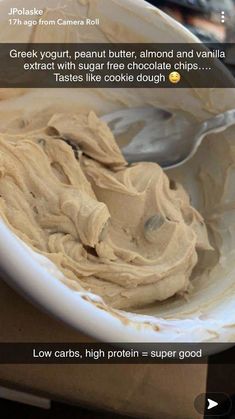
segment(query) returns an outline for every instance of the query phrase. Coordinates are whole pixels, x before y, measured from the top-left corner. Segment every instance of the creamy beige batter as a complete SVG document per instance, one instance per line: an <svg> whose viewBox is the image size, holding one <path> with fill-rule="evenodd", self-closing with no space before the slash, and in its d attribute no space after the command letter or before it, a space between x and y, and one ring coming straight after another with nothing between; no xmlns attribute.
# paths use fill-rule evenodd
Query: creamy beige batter
<svg viewBox="0 0 235 419"><path fill-rule="evenodd" d="M155 279L149 288L143 285L130 288L114 284L107 280L102 282L100 275L94 287L94 274L92 289L98 293L98 282L101 295L114 306L127 308L135 305L134 290L138 293L138 301L145 295L143 291L148 290L146 303L158 298L172 294L188 287L189 279L193 286L187 298L170 298L162 302L134 309L135 313L125 312L120 313L106 306L93 295L81 291L75 298L85 298L106 312L97 311L97 331L109 312L127 321L125 331L128 340L134 337L128 326L133 323L139 334L143 330L143 339L170 341L182 341L186 342L215 340L234 342L235 243L235 199L234 195L235 167L234 126L224 132L208 135L191 161L177 168L167 172L173 180L182 185L189 194L193 204L203 216L215 251L211 252L194 247L194 253L199 255L193 274L185 276L185 287L181 287L177 274L167 277L162 273L161 280ZM22 91L18 90L0 89L0 132L4 132L4 144L9 144L10 136L5 133L19 135L10 139L13 143L27 138L32 144L32 137L40 136L48 142L42 128L46 126L53 114L86 113L93 109L98 116L124 108L149 105L172 111L180 110L200 123L217 114L235 107L235 89L194 89L185 89L162 89L38 89ZM0 4L1 42L21 43L36 42L169 42L196 42L195 38L174 21L163 15L158 9L149 7L141 0L136 1L122 0L50 0L49 10L47 0L41 0L40 7L45 9L43 19L64 18L100 18L100 26L67 27L9 26L9 6L16 7L10 0L2 0ZM2 206L2 214L9 226L19 236L32 245L33 240L41 245L33 246L36 251L27 253L57 279L62 278L56 267L48 261L48 256L64 273L68 284L76 289L89 288L84 277L77 275L78 263L74 261L74 254L80 251L78 240L74 239L73 222L60 211L59 216L68 230L68 223L71 228L66 245L55 232L58 225L56 218L57 213L54 206L53 214L40 210L40 218L52 218L56 224L54 232L59 247L66 248L67 255L58 252L50 253L47 242L52 233L37 224L37 228L30 228L31 223L20 207L15 213L22 216L21 227L18 218L10 215L13 211L7 202L14 197L6 194ZM141 275L143 268L146 272L157 263L151 259L152 265L123 264L135 273L133 285ZM54 176L54 183L42 177L41 169L34 165L34 170L40 171L40 180L45 195L50 183L55 189L63 187ZM68 153L62 167L71 173L75 173L73 164L74 156ZM18 0L17 7L38 7L37 0ZM87 245L83 252L87 256L79 259L95 267ZM183 203L194 217L196 213L187 203L185 192ZM149 322L157 331L157 337L149 334ZM51 132L50 137L51 149L58 150ZM180 191L168 190L172 199L179 195ZM158 187L158 202L166 199ZM217 70L219 77L228 77L221 68ZM32 213L28 206L32 195L28 193L27 214ZM94 307L86 307L88 320ZM172 235L170 242L183 246L182 241L177 242ZM53 293L47 300L48 308L54 298ZM138 196L139 201L147 199L146 193ZM130 219L132 215L128 208L124 216ZM170 261L165 248L165 259L170 267ZM55 298L54 305L61 305L61 299ZM106 269L118 265L106 262ZM101 190L92 185L97 197ZM84 319L77 319L78 324L84 326ZM115 323L112 316L111 324L116 334ZM44 146L40 151L47 160ZM32 181L27 173L24 182ZM55 153L52 157L55 175ZM38 130L37 134L28 134L33 130ZM161 225L161 221L155 219L156 225ZM76 174L78 170L78 163L76 159ZM159 168L162 179L166 179ZM115 220L113 214L109 224ZM28 230L22 230L23 223ZM73 258L67 256L73 251ZM42 258L39 251L47 256ZM26 212L26 199L23 204ZM131 243L125 242L128 248ZM141 251L148 248L142 246ZM41 204L45 199L43 194Z"/></svg>
<svg viewBox="0 0 235 419"><path fill-rule="evenodd" d="M181 185L170 181L161 168L155 163L141 163L128 165L121 153L110 130L92 111L86 115L56 114L51 118L37 115L41 125L45 120L46 127L31 131L34 121L25 128L21 120L21 134L2 134L0 140L0 213L14 232L29 245L49 258L61 269L71 286L93 292L103 297L105 302L116 308L126 309L146 305L158 300L164 300L178 293L185 293L190 285L190 277L198 259L197 250L210 250L206 227L201 216L190 204L189 197Z"/></svg>

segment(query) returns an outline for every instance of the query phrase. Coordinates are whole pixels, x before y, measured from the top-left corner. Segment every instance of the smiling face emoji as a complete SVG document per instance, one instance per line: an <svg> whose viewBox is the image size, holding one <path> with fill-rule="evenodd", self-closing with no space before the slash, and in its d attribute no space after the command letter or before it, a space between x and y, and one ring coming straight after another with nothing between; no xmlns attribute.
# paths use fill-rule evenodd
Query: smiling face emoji
<svg viewBox="0 0 235 419"><path fill-rule="evenodd" d="M176 84L180 81L181 77L179 73L175 71L173 73L172 71L169 75L169 79L171 83Z"/></svg>

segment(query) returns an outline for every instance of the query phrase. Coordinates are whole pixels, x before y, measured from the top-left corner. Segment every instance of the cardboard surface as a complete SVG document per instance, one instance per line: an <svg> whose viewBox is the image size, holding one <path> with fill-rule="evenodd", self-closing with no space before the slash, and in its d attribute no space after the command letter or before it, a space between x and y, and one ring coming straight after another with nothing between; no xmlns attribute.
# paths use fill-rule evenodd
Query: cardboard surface
<svg viewBox="0 0 235 419"><path fill-rule="evenodd" d="M206 391L206 385L207 365L169 365L165 364L145 365L103 365L0 365L0 385L6 385L12 388L17 388L54 399L96 408L109 410L124 414L128 414L134 417L159 419L198 419L203 417L194 410L194 400L197 395ZM0 280L0 342L92 342L91 338L77 332L53 318L35 308Z"/></svg>

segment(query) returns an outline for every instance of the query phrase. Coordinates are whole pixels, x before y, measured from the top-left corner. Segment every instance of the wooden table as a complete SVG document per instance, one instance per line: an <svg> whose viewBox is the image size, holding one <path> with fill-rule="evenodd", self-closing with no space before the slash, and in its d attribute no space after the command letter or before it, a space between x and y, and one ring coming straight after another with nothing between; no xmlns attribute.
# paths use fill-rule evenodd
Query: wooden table
<svg viewBox="0 0 235 419"><path fill-rule="evenodd" d="M206 385L207 365L158 364L138 365L121 364L115 365L83 365L79 364L73 365L6 365L0 364L0 385L15 389L20 389L36 395L40 395L55 400L63 401L74 404L96 408L142 418L186 419L203 418L194 410L194 400L197 395L206 391ZM0 336L1 342L89 342L91 339L43 313L27 302L7 285L4 281L0 280Z"/></svg>

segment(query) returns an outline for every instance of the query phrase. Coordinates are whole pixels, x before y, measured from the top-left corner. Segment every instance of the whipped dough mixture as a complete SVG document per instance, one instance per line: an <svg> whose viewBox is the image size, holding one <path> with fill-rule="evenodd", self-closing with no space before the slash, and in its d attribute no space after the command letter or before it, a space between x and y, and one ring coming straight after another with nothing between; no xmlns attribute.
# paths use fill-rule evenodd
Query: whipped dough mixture
<svg viewBox="0 0 235 419"><path fill-rule="evenodd" d="M54 262L64 274L66 282L74 288L80 290L84 289L102 296L105 302L116 308L126 309L143 306L187 291L190 285L190 276L198 260L198 250L210 250L206 227L200 214L191 206L189 197L181 185L169 179L158 164L145 162L129 165L123 157L109 128L92 111L87 114L56 114L45 123L45 127L30 131L30 127L17 134L0 134L0 213L7 224L22 240Z"/></svg>

